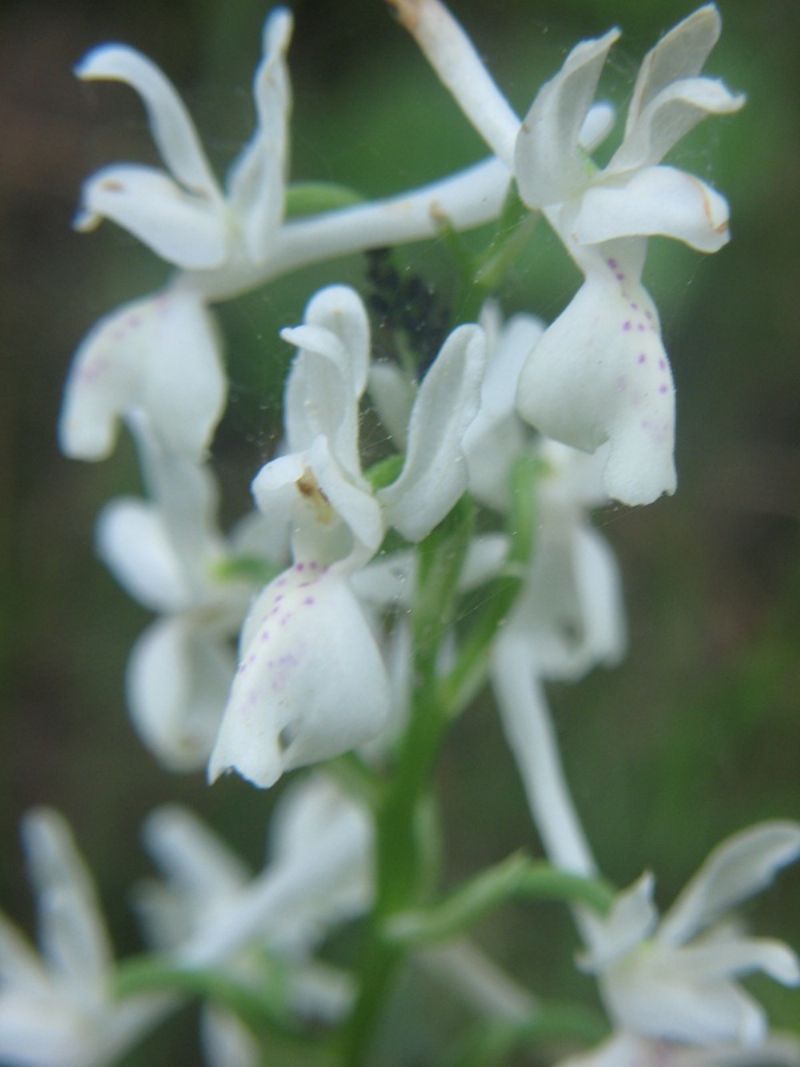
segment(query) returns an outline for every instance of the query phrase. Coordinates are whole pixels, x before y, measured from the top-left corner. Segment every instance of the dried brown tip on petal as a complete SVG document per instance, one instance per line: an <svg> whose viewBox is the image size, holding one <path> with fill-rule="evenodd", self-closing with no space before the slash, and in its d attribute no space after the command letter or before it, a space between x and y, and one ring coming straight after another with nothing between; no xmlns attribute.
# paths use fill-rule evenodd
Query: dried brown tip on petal
<svg viewBox="0 0 800 1067"><path fill-rule="evenodd" d="M385 0L392 13L403 26L410 32L414 34L418 25L421 13L422 0Z"/></svg>

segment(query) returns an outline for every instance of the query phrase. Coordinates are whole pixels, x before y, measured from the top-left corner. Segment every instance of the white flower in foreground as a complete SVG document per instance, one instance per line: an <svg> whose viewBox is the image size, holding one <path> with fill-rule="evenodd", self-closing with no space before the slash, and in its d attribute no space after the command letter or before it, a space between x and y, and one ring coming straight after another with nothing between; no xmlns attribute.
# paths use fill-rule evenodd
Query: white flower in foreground
<svg viewBox="0 0 800 1067"><path fill-rule="evenodd" d="M598 976L604 1000L619 1032L616 1041L580 1063L620 1066L631 1064L630 1049L646 1038L643 1048L655 1049L655 1042L679 1043L719 1052L721 1057L734 1048L756 1048L767 1039L767 1022L761 1006L735 982L740 976L759 971L786 985L800 985L800 967L796 954L779 941L745 936L725 916L732 907L766 887L780 868L800 857L800 824L770 821L735 835L716 848L660 921L653 900L654 879L648 873L620 895L606 920L592 919L588 926L590 949L584 961L585 968Z"/></svg>
<svg viewBox="0 0 800 1067"><path fill-rule="evenodd" d="M145 826L145 842L166 879L141 886L137 902L152 946L172 955L180 964L218 967L257 990L263 987L271 962L280 961L290 1008L301 1016L330 1020L340 1018L350 1005L352 990L346 975L312 959L315 947L332 927L367 911L371 898L370 866L371 826L366 814L327 779L315 775L293 784L282 797L273 815L271 858L261 874L254 879L225 843L184 809L169 806L154 813ZM204 1018L204 1043L209 1061L227 1066L225 1050L237 1049L244 1064L249 1041L236 1021L220 1010Z"/></svg>
<svg viewBox="0 0 800 1067"><path fill-rule="evenodd" d="M598 169L588 155L606 135L613 113L607 105L591 105L605 57L619 34L615 29L599 39L581 42L567 58L560 72L540 90L523 123L519 122L466 35L439 0L391 0L398 13L474 126L514 174L521 198L533 210L542 210L586 278L583 287L535 348L521 376L518 399L522 416L548 436L590 453L607 441L605 482L608 495L629 504L643 504L674 490L676 481L673 461L674 391L655 306L640 282L648 236L665 234L704 252L717 251L728 239L728 207L723 197L697 178L660 162L673 145L706 115L731 113L744 103L718 81L698 75L720 32L720 16L712 4L700 9L669 32L645 58L635 84L622 143L606 167Z"/></svg>
<svg viewBox="0 0 800 1067"><path fill-rule="evenodd" d="M256 502L266 515L275 507L292 511L295 565L270 584L253 605L241 635L239 668L209 766L211 779L232 768L259 786L271 786L283 771L338 755L378 735L390 719L391 697L385 664L363 609L350 584L350 576L375 556L390 524L411 540L420 540L448 513L466 487L467 473L462 448L463 432L476 411L484 356L482 331L467 325L451 334L420 387L409 417L406 458L399 476L388 486L374 490L362 471L358 438L359 402L367 383L370 336L365 309L355 292L342 286L322 290L309 304L304 325L283 333L300 347L286 389L287 454L267 464L252 483Z"/></svg>
<svg viewBox="0 0 800 1067"><path fill-rule="evenodd" d="M42 809L28 813L23 824L23 835L38 906L40 957L15 928L0 914L0 1061L10 1067L83 1067L109 1061L122 1050L148 1013L152 1002L144 999L118 1004L111 998L112 953L91 880L64 820L54 812Z"/></svg>
<svg viewBox="0 0 800 1067"><path fill-rule="evenodd" d="M82 80L115 80L129 85L139 94L147 110L152 134L167 171L131 163L111 165L97 173L84 185L82 210L77 224L80 229L90 229L107 217L130 231L165 260L185 269L218 269L242 255L257 263L267 257L270 241L282 222L287 149L287 122L290 100L285 58L292 27L291 15L279 8L265 22L263 46L264 56L253 81L258 124L255 134L231 168L225 191L219 186L190 117L173 85L151 61L132 48L114 44L93 49L75 71Z"/></svg>

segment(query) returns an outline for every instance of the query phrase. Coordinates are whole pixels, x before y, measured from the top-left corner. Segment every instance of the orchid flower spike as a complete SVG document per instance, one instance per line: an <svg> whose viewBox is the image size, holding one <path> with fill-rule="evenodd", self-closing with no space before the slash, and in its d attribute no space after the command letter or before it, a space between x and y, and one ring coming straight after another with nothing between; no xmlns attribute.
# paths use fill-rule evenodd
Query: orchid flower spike
<svg viewBox="0 0 800 1067"><path fill-rule="evenodd" d="M740 976L760 971L787 986L800 985L800 965L795 953L779 941L745 936L725 915L734 906L768 886L781 868L800 858L800 824L786 822L766 822L735 835L716 848L660 921L653 901L654 879L648 873L620 895L606 920L592 919L589 928L590 949L583 962L584 969L598 976L603 997L618 1030L615 1056L610 1056L608 1046L581 1063L620 1065L632 1062L627 1057L631 1041L681 1043L706 1050L757 1047L768 1038L767 1020L761 1006L734 981Z"/></svg>

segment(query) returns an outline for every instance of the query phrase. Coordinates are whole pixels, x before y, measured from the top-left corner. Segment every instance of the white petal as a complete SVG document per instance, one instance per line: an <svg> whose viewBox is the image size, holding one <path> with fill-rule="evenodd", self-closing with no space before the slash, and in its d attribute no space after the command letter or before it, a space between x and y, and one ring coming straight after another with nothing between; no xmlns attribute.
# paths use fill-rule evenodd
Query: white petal
<svg viewBox="0 0 800 1067"><path fill-rule="evenodd" d="M697 932L718 919L726 910L767 887L781 868L800 857L800 824L776 821L761 824L734 835L716 848L684 889L663 920L658 935L658 941L675 945L683 944Z"/></svg>
<svg viewBox="0 0 800 1067"><path fill-rule="evenodd" d="M233 895L246 884L250 875L245 865L221 837L214 833L189 810L175 805L160 807L149 815L144 826L143 835L145 846L165 875L170 886L177 892L198 901L206 897Z"/></svg>
<svg viewBox="0 0 800 1067"><path fill-rule="evenodd" d="M367 908L372 897L372 873L371 869L372 823L366 811L324 775L316 774L292 783L282 796L271 821L272 865L276 877L294 881L296 888L292 905L285 910L277 927L269 936L270 945L295 957L308 955L331 925L362 913ZM327 848L335 853L337 846L340 859L328 865L327 877L321 878L309 870L309 853Z"/></svg>
<svg viewBox="0 0 800 1067"><path fill-rule="evenodd" d="M487 344L487 362L481 390L479 414L470 427L470 433L485 417L494 420L514 415L517 384L522 367L527 357L540 339L546 327L540 318L527 314L517 314L511 317L502 326L495 318L494 309L488 304L482 311L480 324L485 329Z"/></svg>
<svg viewBox="0 0 800 1067"><path fill-rule="evenodd" d="M389 434L395 446L401 451L406 450L408 424L416 393L415 383L408 378L397 365L383 360L371 364L369 369L368 390L382 424Z"/></svg>
<svg viewBox="0 0 800 1067"><path fill-rule="evenodd" d="M223 215L218 208L196 194L188 193L163 172L144 166L126 164L109 166L93 175L83 186L81 209L75 223L77 228L85 231L93 229L102 218L108 218L129 231L166 261L186 269L206 269L221 266L227 254L227 234Z"/></svg>
<svg viewBox="0 0 800 1067"><path fill-rule="evenodd" d="M664 492L673 493L676 483L673 455L674 431L674 389L668 360L662 344L656 309L627 260L638 251L638 241L607 246L585 265L587 279L568 307L546 331L521 372L517 403L522 417L551 438L592 453L608 440L609 448L604 477L607 494L626 504L648 504Z"/></svg>
<svg viewBox="0 0 800 1067"><path fill-rule="evenodd" d="M486 334L488 361L481 389L479 412L464 434L464 446L469 472L469 489L480 501L501 512L509 508L510 467L526 446L525 429L515 410L515 398L520 371L526 359L542 335L544 327L539 319L525 314L515 315L503 326L498 306L489 302L482 309L480 323Z"/></svg>
<svg viewBox="0 0 800 1067"><path fill-rule="evenodd" d="M32 880L38 897L40 936L43 954L53 972L68 983L77 999L92 1008L103 994L111 970L111 951L94 887L83 859L78 852L69 827L61 816L49 809L36 809L25 816L22 829Z"/></svg>
<svg viewBox="0 0 800 1067"><path fill-rule="evenodd" d="M60 445L65 454L74 458L93 460L107 458L114 446L118 416L130 406L138 403L140 363L147 359L147 329L142 329L143 321L152 316L152 297L124 306L101 319L83 341L75 354L68 379L58 428Z"/></svg>
<svg viewBox="0 0 800 1067"><path fill-rule="evenodd" d="M580 244L595 244L622 237L662 235L680 240L699 251L715 252L729 240L728 222L729 214L727 202L722 196L701 180L672 167L656 166L635 171L629 179L595 185L584 194L572 231L573 238Z"/></svg>
<svg viewBox="0 0 800 1067"><path fill-rule="evenodd" d="M288 455L269 462L254 479L251 488L259 507L267 513L273 505L282 508L294 502L293 548L297 557L327 563L344 557L353 547L341 534L348 531L365 556L371 556L381 544L384 534L384 525L379 504L362 478L350 479L332 455L326 437L320 436L305 452Z"/></svg>
<svg viewBox="0 0 800 1067"><path fill-rule="evenodd" d="M574 562L577 590L583 627L583 656L588 666L600 663L610 666L617 663L623 656L626 645L626 632L621 580L615 556L605 539L589 525L576 529Z"/></svg>
<svg viewBox="0 0 800 1067"><path fill-rule="evenodd" d="M96 1051L93 1045L94 1034L87 1028L86 1021L79 1018L69 1005L60 1000L55 992L39 997L19 995L14 990L3 990L0 994L0 1061L8 1067L84 1067Z"/></svg>
<svg viewBox="0 0 800 1067"><path fill-rule="evenodd" d="M167 768L176 771L188 771L200 769L208 758L220 723L234 671L233 657L219 639L204 633L187 619L176 617L156 622L144 632L135 645L128 664L126 686L131 717L143 741Z"/></svg>
<svg viewBox="0 0 800 1067"><path fill-rule="evenodd" d="M288 147L287 131L290 94L285 57L292 31L292 17L286 9L278 8L268 17L264 29L264 57L256 72L253 89L257 112L258 129L233 166L228 179L228 194L232 212L239 222L250 259L256 263L264 260L269 251L270 240L283 219Z"/></svg>
<svg viewBox="0 0 800 1067"><path fill-rule="evenodd" d="M209 765L211 781L231 768L261 787L271 786L285 770L339 755L382 730L390 709L388 682L381 657L358 602L341 574L309 562L299 563L269 585L254 604L246 629L251 638L242 649L242 658Z"/></svg>
<svg viewBox="0 0 800 1067"><path fill-rule="evenodd" d="M609 175L658 163L674 145L707 116L733 113L741 108L745 101L744 96L731 93L721 82L707 78L690 78L669 84L646 106L603 172Z"/></svg>
<svg viewBox="0 0 800 1067"><path fill-rule="evenodd" d="M717 8L712 4L707 4L683 20L660 39L644 58L638 73L627 116L625 135L629 133L638 120L640 113L660 91L677 80L698 76L721 33L721 20Z"/></svg>
<svg viewBox="0 0 800 1067"><path fill-rule="evenodd" d="M189 595L186 580L157 508L140 499L124 498L113 501L104 507L99 517L96 536L98 553L117 579L135 599L151 610L165 612L180 610L189 603Z"/></svg>
<svg viewBox="0 0 800 1067"><path fill-rule="evenodd" d="M40 994L48 989L48 977L40 959L27 940L7 918L0 911L0 988L13 987L18 990L30 993Z"/></svg>
<svg viewBox="0 0 800 1067"><path fill-rule="evenodd" d="M800 966L797 955L786 945L778 941L760 938L731 937L710 940L706 943L699 943L680 948L674 955L687 979L703 983L724 980L758 971L762 971L776 981L788 986L800 985Z"/></svg>
<svg viewBox="0 0 800 1067"><path fill-rule="evenodd" d="M612 104L605 102L600 102L592 105L586 116L579 132L578 143L583 150L589 153L593 152L605 138L613 126L616 115Z"/></svg>
<svg viewBox="0 0 800 1067"><path fill-rule="evenodd" d="M194 192L204 194L207 198L219 197L218 188L190 117L174 87L155 64L142 54L131 48L119 45L107 45L91 50L76 69L76 74L83 80L117 80L127 83L139 94L146 108L154 139L164 161L177 180Z"/></svg>
<svg viewBox="0 0 800 1067"><path fill-rule="evenodd" d="M591 939L589 950L581 960L581 968L589 972L600 973L619 959L624 957L647 939L656 927L658 916L653 900L654 878L650 872L646 872L630 887L618 895L608 916L601 920L592 917L590 925Z"/></svg>
<svg viewBox="0 0 800 1067"><path fill-rule="evenodd" d="M319 292L307 306L304 325L282 331L282 338L299 347L286 387L286 422L288 443L291 452L307 448L319 434L325 435L338 462L353 476L361 475L358 451L358 401L365 388L369 355L369 328L365 308L354 291L342 286L332 286Z"/></svg>
<svg viewBox="0 0 800 1067"><path fill-rule="evenodd" d="M224 407L226 385L213 321L199 297L188 291L170 290L130 303L101 319L77 350L68 379L59 427L60 447L71 457L99 460L109 455L114 444L118 417L143 410L157 436L173 451L195 457L203 455Z"/></svg>
<svg viewBox="0 0 800 1067"><path fill-rule="evenodd" d="M463 448L464 433L478 410L480 385L485 363L485 342L483 331L477 326L466 325L458 328L450 334L420 387L411 416L407 457L399 479L378 494L391 523L409 540L420 541L450 510L466 488L468 475Z"/></svg>
<svg viewBox="0 0 800 1067"><path fill-rule="evenodd" d="M158 317L151 340L150 357L143 379L143 404L160 439L170 450L183 456L198 458L204 456L225 406L227 383L215 324L201 299L189 290L175 290L163 294L153 310Z"/></svg>
<svg viewBox="0 0 800 1067"><path fill-rule="evenodd" d="M210 1067L258 1067L263 1061L255 1040L250 1031L234 1015L209 1005L203 1011L201 1017L201 1038L205 1063Z"/></svg>
<svg viewBox="0 0 800 1067"><path fill-rule="evenodd" d="M345 355L347 376L357 397L362 395L366 385L370 351L370 332L368 316L363 303L356 291L346 286L334 285L320 290L309 303L305 312L305 322L310 325L317 326L330 331L340 342Z"/></svg>
<svg viewBox="0 0 800 1067"><path fill-rule="evenodd" d="M726 1042L754 1044L766 1037L766 1020L760 1006L750 997L730 982L690 983L668 970L651 972L634 959L613 972L604 986L604 997L613 1016L627 1029L644 1037L684 1042L712 1047Z"/></svg>
<svg viewBox="0 0 800 1067"><path fill-rule="evenodd" d="M572 50L558 74L541 88L523 122L516 142L515 161L515 174L521 198L532 209L567 200L583 190L591 178L592 164L578 146L580 134L590 108L599 77L609 50L619 36L619 31L612 30L599 39L583 41Z"/></svg>

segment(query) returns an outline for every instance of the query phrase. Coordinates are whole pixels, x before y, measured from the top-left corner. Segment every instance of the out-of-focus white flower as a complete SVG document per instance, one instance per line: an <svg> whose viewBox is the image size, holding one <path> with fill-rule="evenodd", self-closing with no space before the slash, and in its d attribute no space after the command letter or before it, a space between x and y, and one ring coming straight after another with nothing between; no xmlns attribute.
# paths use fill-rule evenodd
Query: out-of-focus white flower
<svg viewBox="0 0 800 1067"><path fill-rule="evenodd" d="M760 1044L755 1051L738 1045L720 1045L707 1048L691 1047L681 1043L639 1038L627 1033L618 1033L591 1052L570 1057L559 1062L558 1067L756 1067L760 1064L770 1067L796 1067L800 1062L800 1041L789 1035L773 1035Z"/></svg>
<svg viewBox="0 0 800 1067"><path fill-rule="evenodd" d="M745 936L726 916L732 907L768 886L779 869L800 857L800 824L769 821L734 835L715 849L660 921L653 900L654 879L647 873L619 896L607 919L590 918L587 923L589 951L582 963L585 969L597 975L604 1000L619 1032L615 1041L577 1063L620 1066L655 1061L657 1048L669 1052L672 1043L698 1047L720 1056L698 1062L729 1062L734 1049L756 1049L768 1036L767 1020L758 1002L737 984L736 978L759 970L785 985L800 985L800 966L796 954L780 941ZM648 1058L633 1061L631 1049L649 1049Z"/></svg>
<svg viewBox="0 0 800 1067"><path fill-rule="evenodd" d="M254 879L228 846L189 812L174 806L153 813L145 827L145 843L167 879L140 886L137 903L151 943L187 966L219 966L239 980L259 988L270 959L281 962L289 1007L300 1015L327 1020L339 1019L351 1003L352 990L347 975L312 959L316 946L333 926L365 912L371 900L371 824L365 813L323 776L313 776L290 786L276 808L271 827L273 846L270 860L263 872ZM204 1018L204 1042L209 1063L228 1066L224 1056L236 1053L235 1063L259 1062L246 1058L250 1044L239 1023L219 1009Z"/></svg>
<svg viewBox="0 0 800 1067"><path fill-rule="evenodd" d="M241 635L239 669L209 766L211 779L231 767L261 787L273 784L284 770L338 755L377 735L388 721L391 706L390 687L381 653L348 579L377 552L390 524L411 540L421 540L450 510L468 483L462 445L463 432L476 412L484 356L482 331L466 325L450 336L422 383L409 416L406 457L401 473L391 484L374 490L362 471L358 437L359 403L368 381L369 333L366 312L356 293L342 286L322 290L309 304L303 325L283 334L300 347L286 387L287 454L267 464L252 483L256 502L266 515L273 508L292 512L295 565L270 584L253 605Z"/></svg>
<svg viewBox="0 0 800 1067"><path fill-rule="evenodd" d="M144 415L156 435L175 453L197 460L204 455L223 410L227 387L216 328L201 298L190 290L173 286L113 311L98 322L77 350L67 382L59 425L59 439L62 450L73 458L96 461L107 457L114 447L120 418L130 421Z"/></svg>
<svg viewBox="0 0 800 1067"><path fill-rule="evenodd" d="M674 489L674 389L655 307L640 281L648 236L659 234L676 238L701 251L715 251L728 240L728 209L724 198L696 177L660 163L663 157L702 117L736 111L744 102L718 81L698 75L720 32L720 17L713 4L703 7L672 29L645 58L634 88L622 144L604 169L598 169L588 155L607 133L614 113L605 104L591 106L602 66L618 31L579 44L569 55L560 72L541 88L521 125L462 30L439 0L392 0L395 7L470 120L514 173L522 200L534 210L542 210L585 276L583 287L534 348L520 378L518 401L522 416L548 436L591 453L607 441L605 483L609 496L630 504L644 504Z"/></svg>
<svg viewBox="0 0 800 1067"><path fill-rule="evenodd" d="M503 326L496 305L486 305L481 318L488 340L488 359L479 412L466 433L465 446L470 474L470 490L480 499L501 511L508 510L511 467L525 452L538 458L540 470L535 489L537 519L532 559L523 590L497 641L519 642L527 651L530 671L539 678L558 680L577 679L597 663L614 663L621 657L626 641L619 572L608 544L589 522L589 511L608 502L602 479L603 456L593 457L554 441L534 436L519 418L514 405L518 379L525 360L542 335L542 325L531 316L517 315Z"/></svg>
<svg viewBox="0 0 800 1067"><path fill-rule="evenodd" d="M91 880L64 820L53 811L42 809L28 813L23 824L23 835L38 906L41 957L1 914L0 919L0 1060L11 1067L84 1067L109 1060L123 1049L149 1014L153 999L144 998L118 1003L112 998L112 952Z"/></svg>
<svg viewBox="0 0 800 1067"><path fill-rule="evenodd" d="M243 548L243 538L248 537L253 555L267 563L282 567L288 555L288 520L281 523L279 515L259 516L257 531L253 521L237 529L227 541L216 527L217 491L209 470L161 449L156 441L145 443L146 466L158 504L134 498L117 499L105 506L98 523L98 552L129 594L161 617L144 631L131 652L127 674L127 698L132 720L143 741L168 769L180 771L198 770L206 763L217 734L236 666L231 644L242 623L255 587L244 580L223 574L224 562Z"/></svg>
<svg viewBox="0 0 800 1067"><path fill-rule="evenodd" d="M109 165L86 181L77 228L92 229L104 218L115 220L176 267L220 275L235 274L243 261L251 265L263 263L283 219L289 94L285 57L291 31L291 16L279 8L265 22L264 57L255 75L254 94L259 124L255 134L231 168L225 193L218 185L190 117L172 84L152 62L131 47L105 44L91 51L76 70L83 80L119 80L137 90L147 109L153 136L169 173L140 164ZM224 407L227 386L217 332L206 306L208 278L202 291L186 273L159 292L111 312L95 326L77 350L68 379L59 430L61 447L71 457L92 460L107 458L113 447L119 418L143 412L153 431L171 450L197 460L205 453Z"/></svg>
<svg viewBox="0 0 800 1067"><path fill-rule="evenodd" d="M255 75L253 88L258 120L256 133L230 169L225 191L219 186L189 115L173 85L153 63L135 49L116 44L100 46L89 53L75 71L82 80L115 80L130 85L141 97L148 113L152 133L167 171L135 164L112 164L91 177L84 186L82 209L77 221L78 229L92 229L105 217L125 227L167 261L185 269L218 269L241 255L258 262L268 255L270 241L282 221L287 157L287 125L290 97L285 55L292 29L291 15L280 7L271 14L264 26L263 59Z"/></svg>

